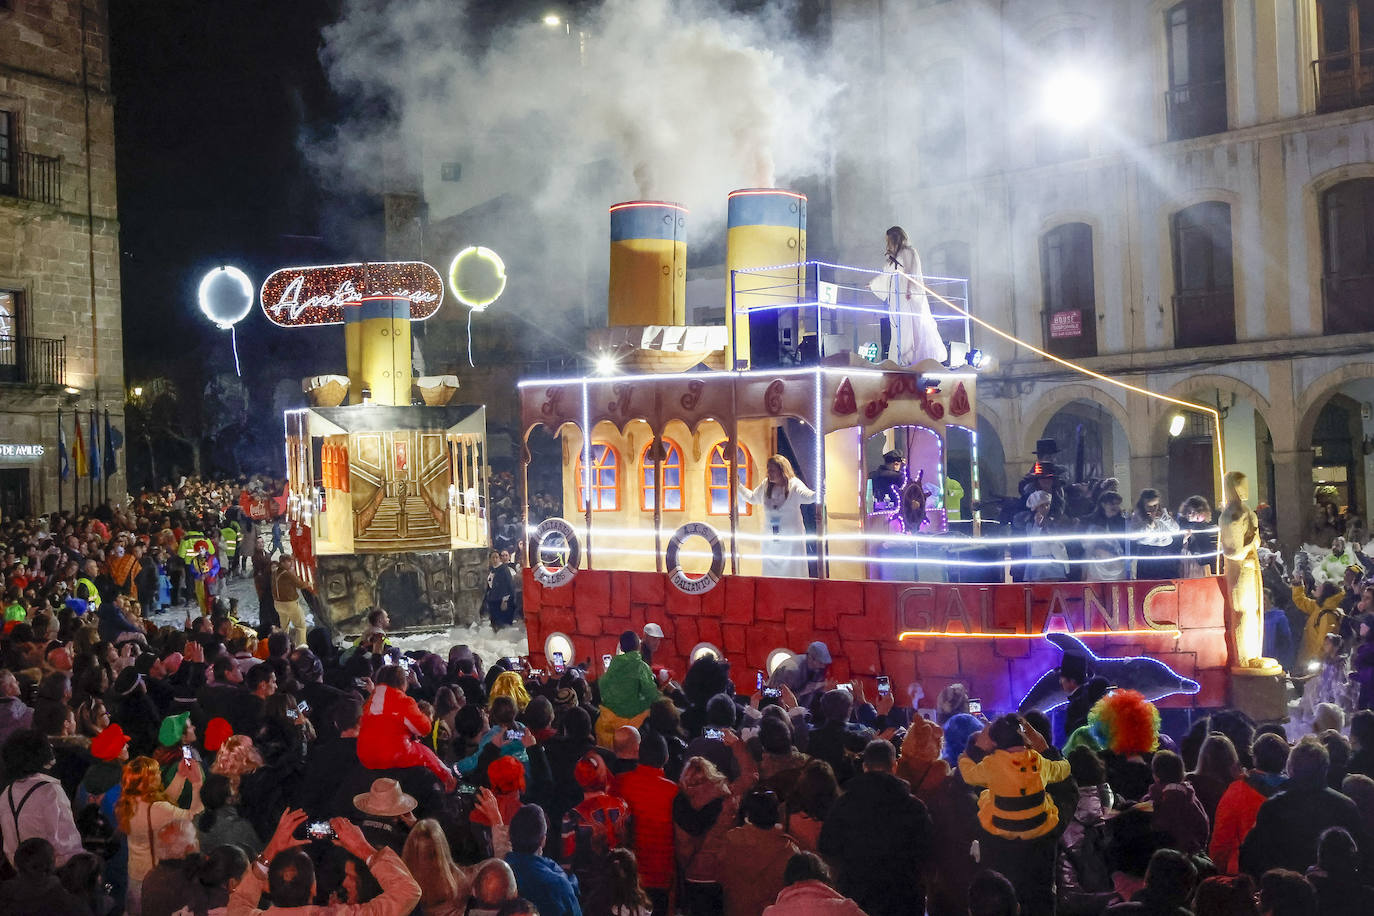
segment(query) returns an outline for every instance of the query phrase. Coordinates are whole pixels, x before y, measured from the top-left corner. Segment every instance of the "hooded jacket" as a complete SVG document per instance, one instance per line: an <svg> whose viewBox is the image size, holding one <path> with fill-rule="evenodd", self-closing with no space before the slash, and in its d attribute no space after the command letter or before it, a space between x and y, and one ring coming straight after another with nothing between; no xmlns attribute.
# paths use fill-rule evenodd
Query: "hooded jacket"
<svg viewBox="0 0 1374 916"><path fill-rule="evenodd" d="M367 768L374 769L412 765L412 758L408 751L412 737L428 734L433 725L429 717L420 711L415 701L403 692L384 685L376 686L364 709L359 725L357 750L359 759Z"/></svg>
<svg viewBox="0 0 1374 916"><path fill-rule="evenodd" d="M1148 796L1154 810L1152 821L1154 828L1172 838L1172 847L1190 855L1206 850L1210 826L1206 811L1191 785L1186 782L1163 784L1157 782L1151 785Z"/></svg>
<svg viewBox="0 0 1374 916"><path fill-rule="evenodd" d="M1028 748L996 750L976 764L966 755L959 758L959 771L966 784L986 787L979 797L979 820L985 830L994 835L1009 839L1031 840L1052 832L1060 821L1057 807L1046 791L1046 786L1066 779L1071 774L1068 761L1049 759Z"/></svg>
<svg viewBox="0 0 1374 916"><path fill-rule="evenodd" d="M1208 852L1211 859L1224 875L1240 874L1240 854L1241 844L1254 825L1260 807L1264 801L1282 788L1285 782L1285 776L1255 771L1232 782L1218 803Z"/></svg>
<svg viewBox="0 0 1374 916"><path fill-rule="evenodd" d="M856 902L844 896L823 882L814 880L806 880L783 888L773 904L763 909L763 916L866 916Z"/></svg>
<svg viewBox="0 0 1374 916"><path fill-rule="evenodd" d="M836 866L837 890L855 900L871 916L882 916L923 912L926 904L924 870L929 861L934 827L925 805L911 794L907 783L891 774L882 772L864 772L850 779L843 794L834 802L823 823L818 845L821 853Z"/></svg>
<svg viewBox="0 0 1374 916"><path fill-rule="evenodd" d="M646 712L652 704L660 695L652 673L638 652L622 652L613 657L609 666L598 682L602 706L621 718L632 719Z"/></svg>

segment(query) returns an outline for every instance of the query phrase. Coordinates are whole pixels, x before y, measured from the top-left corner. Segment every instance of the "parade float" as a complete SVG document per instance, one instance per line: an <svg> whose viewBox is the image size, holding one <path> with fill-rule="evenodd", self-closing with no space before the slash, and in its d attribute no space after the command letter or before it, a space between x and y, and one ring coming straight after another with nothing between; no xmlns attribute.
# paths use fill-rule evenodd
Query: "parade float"
<svg viewBox="0 0 1374 916"><path fill-rule="evenodd" d="M1090 560L1075 581L1034 581L1035 539L1009 529L984 530L977 465L977 356L970 329L1025 345L972 315L961 278L906 277L928 294L950 354L945 360L898 366L878 351L886 308L872 293L893 275L806 259L806 197L791 191L762 189L734 192L728 202L726 319L723 327L685 325L686 209L674 203L636 200L611 207L608 327L590 335L597 375L531 379L519 385L525 438L520 476L528 532L523 606L534 664L545 665L555 654L587 662L594 677L622 632L658 622L667 634L653 659L680 676L701 652L730 659L737 686L816 639L828 643L837 680L887 677L899 697L917 681L929 698L958 681L991 712L1058 705L1039 684L1066 651L1081 651L1142 681L1126 680L1168 709L1198 710L1237 704L1264 718L1283 715L1282 672L1261 656L1256 627L1259 600L1253 519L1228 477L1231 500L1219 532L1226 573L1184 579L1096 581ZM815 502L802 532L778 532L744 496L760 484L770 455L786 456ZM561 451L562 516L529 518L530 436L552 436ZM875 498L869 473L894 448L907 456L905 480L921 479L925 498L908 508ZM954 451L967 455L957 486L950 486ZM1147 392L1191 411L1210 408ZM1037 351L1105 383L1119 383Z"/></svg>
<svg viewBox="0 0 1374 916"><path fill-rule="evenodd" d="M272 322L288 328L343 324L347 374L308 378L301 383L311 406L285 412L286 508L292 568L316 595L323 624L347 632L361 629L363 616L370 607L386 607L396 631L446 627L476 613L485 583L489 529L486 516L485 407L450 403L458 387L453 376L415 377L412 371L411 323L429 318L442 304L445 288L436 270L418 261L283 268L268 276L260 290L261 308Z"/></svg>

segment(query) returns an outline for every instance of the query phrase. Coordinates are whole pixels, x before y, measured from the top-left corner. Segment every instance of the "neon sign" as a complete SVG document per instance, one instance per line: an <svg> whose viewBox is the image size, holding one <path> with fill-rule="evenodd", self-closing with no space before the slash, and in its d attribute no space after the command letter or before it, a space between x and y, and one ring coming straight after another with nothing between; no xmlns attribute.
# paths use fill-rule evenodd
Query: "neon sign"
<svg viewBox="0 0 1374 916"><path fill-rule="evenodd" d="M442 279L434 268L422 261L365 263L283 268L266 277L259 292L263 313L279 326L315 326L344 323L344 307L358 305L365 298L386 297L410 300L412 321L424 320L435 313L443 302L444 288Z"/></svg>

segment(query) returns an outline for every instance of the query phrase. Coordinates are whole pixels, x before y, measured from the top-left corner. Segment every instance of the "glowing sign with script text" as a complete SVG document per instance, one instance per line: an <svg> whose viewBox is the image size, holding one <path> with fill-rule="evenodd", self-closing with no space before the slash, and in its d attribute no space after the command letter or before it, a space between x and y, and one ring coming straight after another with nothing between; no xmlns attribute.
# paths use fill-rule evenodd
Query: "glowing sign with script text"
<svg viewBox="0 0 1374 916"><path fill-rule="evenodd" d="M377 297L409 299L412 321L427 319L438 310L444 298L444 283L438 272L427 263L409 262L381 262L285 268L272 273L262 284L260 295L262 309L270 320L281 326L316 326L344 323L344 307L357 306L363 299Z"/></svg>

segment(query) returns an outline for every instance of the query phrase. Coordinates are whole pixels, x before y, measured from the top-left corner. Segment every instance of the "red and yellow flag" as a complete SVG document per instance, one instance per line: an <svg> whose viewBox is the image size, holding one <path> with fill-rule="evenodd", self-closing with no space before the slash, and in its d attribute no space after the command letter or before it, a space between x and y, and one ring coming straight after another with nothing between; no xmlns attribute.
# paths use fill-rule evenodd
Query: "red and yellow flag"
<svg viewBox="0 0 1374 916"><path fill-rule="evenodd" d="M74 446L72 451L73 467L77 478L86 477L89 473L89 465L87 451L83 436L79 414L76 416Z"/></svg>

